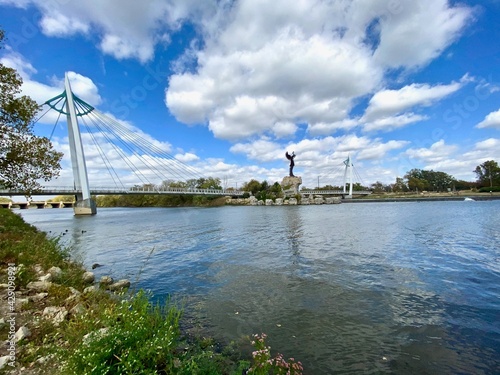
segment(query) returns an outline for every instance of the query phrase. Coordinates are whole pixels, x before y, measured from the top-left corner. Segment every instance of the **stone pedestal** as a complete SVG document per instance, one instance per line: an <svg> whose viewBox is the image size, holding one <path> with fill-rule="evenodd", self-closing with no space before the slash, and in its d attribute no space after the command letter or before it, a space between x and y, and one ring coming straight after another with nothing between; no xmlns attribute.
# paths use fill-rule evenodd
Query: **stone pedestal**
<svg viewBox="0 0 500 375"><path fill-rule="evenodd" d="M285 195L285 196L289 196L299 194L299 187L302 183L302 178L299 176L285 176L282 181L281 186Z"/></svg>

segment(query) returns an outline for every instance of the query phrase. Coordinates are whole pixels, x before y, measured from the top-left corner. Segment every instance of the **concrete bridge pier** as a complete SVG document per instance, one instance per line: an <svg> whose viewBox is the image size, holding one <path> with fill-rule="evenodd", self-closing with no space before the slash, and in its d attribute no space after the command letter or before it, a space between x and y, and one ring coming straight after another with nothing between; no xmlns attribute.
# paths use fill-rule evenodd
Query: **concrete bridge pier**
<svg viewBox="0 0 500 375"><path fill-rule="evenodd" d="M36 206L37 209L41 209L45 208L46 204L46 202L44 201L32 201L28 204L32 206Z"/></svg>
<svg viewBox="0 0 500 375"><path fill-rule="evenodd" d="M96 203L91 198L83 199L83 195L77 195L73 207L75 216L76 215L95 215L97 211L96 207Z"/></svg>

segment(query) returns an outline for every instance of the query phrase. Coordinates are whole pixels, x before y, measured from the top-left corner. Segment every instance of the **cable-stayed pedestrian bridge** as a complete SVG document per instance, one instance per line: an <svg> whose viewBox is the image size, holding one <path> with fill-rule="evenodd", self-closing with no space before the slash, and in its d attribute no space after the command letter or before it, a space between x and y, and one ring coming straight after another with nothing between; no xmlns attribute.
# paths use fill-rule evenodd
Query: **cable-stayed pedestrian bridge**
<svg viewBox="0 0 500 375"><path fill-rule="evenodd" d="M192 160L197 156L190 154L172 156L169 152L171 148L168 143L158 141L127 122L118 120L111 115L103 113L73 94L67 74L65 75L65 92L43 103L59 114L51 133L51 140L61 116L65 117L74 184L70 186L54 186L58 182L50 181L49 185L28 191L20 190L0 190L0 195L15 196L29 196L69 195L74 196L76 200L73 206L75 215L91 215L97 213L96 205L92 197L98 195L182 195L223 196L243 196L245 192L232 189L221 189L220 179L207 178L198 170L183 160ZM299 194L334 195L350 198L354 195L366 195L370 192L352 192L352 164L349 157L345 162L344 187L343 191L328 191L322 190L300 191ZM350 180L350 189L346 190L346 180ZM91 167L88 174L87 164Z"/></svg>
<svg viewBox="0 0 500 375"><path fill-rule="evenodd" d="M140 187L128 188L104 187L98 187L96 188L90 188L90 194L93 195L195 195L218 196L241 196L246 192L233 190L213 189L181 188L168 188ZM77 195L83 192L72 187L42 187L42 188L30 194L33 195ZM14 190L0 189L0 195L19 196L26 196L26 190Z"/></svg>

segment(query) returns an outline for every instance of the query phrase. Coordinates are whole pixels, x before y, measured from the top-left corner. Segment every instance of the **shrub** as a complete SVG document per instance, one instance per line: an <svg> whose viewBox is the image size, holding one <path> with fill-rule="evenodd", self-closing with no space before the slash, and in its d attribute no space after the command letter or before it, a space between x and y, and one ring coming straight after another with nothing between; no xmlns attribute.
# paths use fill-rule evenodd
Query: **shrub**
<svg viewBox="0 0 500 375"><path fill-rule="evenodd" d="M140 290L136 295L115 304L111 304L99 316L99 323L102 329L96 329L78 343L73 343L72 347L76 347L69 356L64 349L60 354L61 358L66 359L62 373L67 374L155 374L174 367L174 354L180 333L179 328L180 311L167 303L165 307L150 304L147 294ZM94 323L95 317L91 311L75 320L74 324L78 326L86 326Z"/></svg>
<svg viewBox="0 0 500 375"><path fill-rule="evenodd" d="M495 186L491 187L483 187L479 189L479 192L485 193L494 192L500 192L500 186Z"/></svg>

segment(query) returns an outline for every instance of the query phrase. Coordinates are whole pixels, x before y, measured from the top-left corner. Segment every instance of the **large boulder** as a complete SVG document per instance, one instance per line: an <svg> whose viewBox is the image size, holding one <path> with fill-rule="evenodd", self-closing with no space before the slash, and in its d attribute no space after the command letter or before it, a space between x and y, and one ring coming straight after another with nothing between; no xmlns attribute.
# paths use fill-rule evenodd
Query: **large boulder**
<svg viewBox="0 0 500 375"><path fill-rule="evenodd" d="M281 182L281 186L285 194L286 195L290 196L291 195L295 195L299 193L299 187L302 183L302 178L299 176L285 176Z"/></svg>

